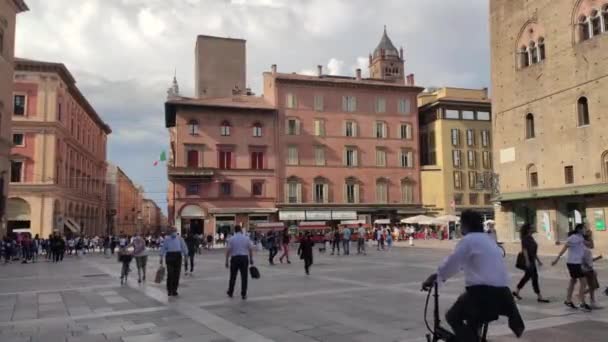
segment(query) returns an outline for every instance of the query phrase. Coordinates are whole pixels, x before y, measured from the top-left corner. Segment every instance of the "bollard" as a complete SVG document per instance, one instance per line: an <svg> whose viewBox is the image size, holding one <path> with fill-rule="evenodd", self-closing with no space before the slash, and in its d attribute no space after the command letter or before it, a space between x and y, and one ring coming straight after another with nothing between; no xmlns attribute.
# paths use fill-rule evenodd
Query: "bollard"
<svg viewBox="0 0 608 342"><path fill-rule="evenodd" d="M409 239L409 246L414 246L413 240L413 236L410 236Z"/></svg>

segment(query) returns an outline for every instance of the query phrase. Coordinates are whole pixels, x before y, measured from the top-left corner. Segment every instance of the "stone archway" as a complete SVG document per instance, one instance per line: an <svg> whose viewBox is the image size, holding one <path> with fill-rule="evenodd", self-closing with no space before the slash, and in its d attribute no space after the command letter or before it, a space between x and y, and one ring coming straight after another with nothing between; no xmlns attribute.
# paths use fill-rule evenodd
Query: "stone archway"
<svg viewBox="0 0 608 342"><path fill-rule="evenodd" d="M7 229L8 233L12 233L15 229L31 229L31 209L30 205L27 201L23 199L18 197L9 198L7 202L6 218L7 222Z"/></svg>

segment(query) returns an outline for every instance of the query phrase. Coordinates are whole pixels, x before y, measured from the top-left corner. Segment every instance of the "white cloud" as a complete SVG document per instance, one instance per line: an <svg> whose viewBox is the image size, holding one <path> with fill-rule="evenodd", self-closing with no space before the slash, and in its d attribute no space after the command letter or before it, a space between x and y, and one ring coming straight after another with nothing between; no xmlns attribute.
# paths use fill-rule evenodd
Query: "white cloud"
<svg viewBox="0 0 608 342"><path fill-rule="evenodd" d="M331 75L342 75L342 70L344 65L344 61L336 59L337 58L331 58L327 64L328 74Z"/></svg>
<svg viewBox="0 0 608 342"><path fill-rule="evenodd" d="M369 58L367 57L357 57L355 65L353 65L351 69L352 69L353 73L357 70L355 69L361 69L362 71L362 77L365 78L369 77Z"/></svg>
<svg viewBox="0 0 608 342"><path fill-rule="evenodd" d="M164 32L166 26L162 19L151 12L150 8L145 8L140 11L138 15L138 19L139 27L143 34L149 37L154 37Z"/></svg>

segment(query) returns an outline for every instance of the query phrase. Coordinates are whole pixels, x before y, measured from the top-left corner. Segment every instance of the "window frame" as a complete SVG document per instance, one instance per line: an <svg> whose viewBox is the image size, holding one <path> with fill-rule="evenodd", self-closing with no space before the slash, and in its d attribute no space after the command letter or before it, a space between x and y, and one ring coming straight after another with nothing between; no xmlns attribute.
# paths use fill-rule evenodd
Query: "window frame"
<svg viewBox="0 0 608 342"><path fill-rule="evenodd" d="M219 197L232 197L233 195L233 182L231 181L224 181L219 183L219 192L218 190ZM228 192L224 191L224 190L228 189L229 190ZM224 187L227 186L227 188Z"/></svg>
<svg viewBox="0 0 608 342"><path fill-rule="evenodd" d="M299 165L299 153L298 146L296 145L288 145L287 148L287 162L286 164L290 166L295 166ZM295 153L291 153L291 151L295 151Z"/></svg>
<svg viewBox="0 0 608 342"><path fill-rule="evenodd" d="M470 147L474 147L475 145L475 130L473 129L468 129L466 130L467 146Z"/></svg>
<svg viewBox="0 0 608 342"><path fill-rule="evenodd" d="M251 183L251 196L254 197L264 197L264 183L266 183L262 180L252 180ZM260 193L258 194L257 195L255 191L258 184L260 188L259 187Z"/></svg>
<svg viewBox="0 0 608 342"><path fill-rule="evenodd" d="M187 124L188 128L188 134L192 136L196 136L199 135L199 124L198 120L194 119L190 119Z"/></svg>
<svg viewBox="0 0 608 342"><path fill-rule="evenodd" d="M296 109L297 107L297 102L298 102L295 94L291 92L290 92L286 94L286 108L291 109Z"/></svg>
<svg viewBox="0 0 608 342"><path fill-rule="evenodd" d="M350 120L346 120L344 126L344 136L347 137L356 137L357 135L357 125L356 121ZM349 124L350 126L350 135L349 132Z"/></svg>
<svg viewBox="0 0 608 342"><path fill-rule="evenodd" d="M195 196L200 195L200 183L196 183L192 182L193 183L188 183L186 184L186 188L185 190L186 196ZM190 191L195 187L196 187L196 191Z"/></svg>
<svg viewBox="0 0 608 342"><path fill-rule="evenodd" d="M386 113L386 98L382 97L376 97L375 99L374 112L378 114L381 113Z"/></svg>
<svg viewBox="0 0 608 342"><path fill-rule="evenodd" d="M232 161L233 155L233 151L231 150L220 150L222 149L218 150L218 169L225 170L229 170L233 169Z"/></svg>
<svg viewBox="0 0 608 342"><path fill-rule="evenodd" d="M467 150L467 164L468 168L472 168L473 169L477 168L477 155L476 151L472 150Z"/></svg>
<svg viewBox="0 0 608 342"><path fill-rule="evenodd" d="M462 171L455 170L457 171L453 171L453 181L454 189L462 189L463 186L462 181Z"/></svg>
<svg viewBox="0 0 608 342"><path fill-rule="evenodd" d="M462 167L462 155L461 150L454 149L453 151L452 149L452 155L453 167L460 168Z"/></svg>
<svg viewBox="0 0 608 342"><path fill-rule="evenodd" d="M535 123L534 114L532 113L527 113L525 117L525 136L526 140L534 139L536 136Z"/></svg>
<svg viewBox="0 0 608 342"><path fill-rule="evenodd" d="M264 151L250 151L250 166L252 170L264 170L265 168L265 164Z"/></svg>
<svg viewBox="0 0 608 342"><path fill-rule="evenodd" d="M189 168L196 168L200 167L201 163L200 152L198 149L191 147L186 147L186 166ZM191 162L191 156L195 156L195 161L194 159L196 165L194 166L190 164L195 164Z"/></svg>
<svg viewBox="0 0 608 342"><path fill-rule="evenodd" d="M230 136L231 134L231 124L229 121L225 120L221 122L220 129L220 135L223 136Z"/></svg>
<svg viewBox="0 0 608 342"><path fill-rule="evenodd" d="M344 166L349 167L358 167L358 151L357 147L351 146L347 146L346 148L345 146L345 151ZM349 157L349 151L350 153L350 158Z"/></svg>
<svg viewBox="0 0 608 342"><path fill-rule="evenodd" d="M352 95L344 95L342 98L342 111L345 112L350 112L348 113L356 112L357 108L357 103L356 96Z"/></svg>
<svg viewBox="0 0 608 342"><path fill-rule="evenodd" d="M286 130L286 135L291 136L295 136L300 135L301 129L300 124L300 120L297 118L293 117L289 117L285 120L287 121ZM291 124L293 121L293 131Z"/></svg>
<svg viewBox="0 0 608 342"><path fill-rule="evenodd" d="M319 145L315 146L314 145L314 149L313 153L314 153L315 166L326 166L325 150L325 146Z"/></svg>
<svg viewBox="0 0 608 342"><path fill-rule="evenodd" d="M376 197L375 199L377 204L385 204L389 203L389 182L383 179L379 179L377 180L376 181Z"/></svg>
<svg viewBox="0 0 608 342"><path fill-rule="evenodd" d="M400 138L403 140L412 140L413 138L413 134L412 125L408 123L401 123L399 128Z"/></svg>
<svg viewBox="0 0 608 342"><path fill-rule="evenodd" d="M387 152L385 147L376 147L376 167L387 167Z"/></svg>
<svg viewBox="0 0 608 342"><path fill-rule="evenodd" d="M252 136L255 137L262 137L263 135L263 127L261 123L257 122L253 124L252 129Z"/></svg>
<svg viewBox="0 0 608 342"><path fill-rule="evenodd" d="M414 166L414 160L413 151L407 148L403 148L400 150L399 159L399 164L401 168L413 168Z"/></svg>
<svg viewBox="0 0 608 342"><path fill-rule="evenodd" d="M28 95L24 93L19 92L15 92L13 95L13 116L27 117L28 111ZM17 97L22 97L23 99L23 113L19 114L16 111L16 101Z"/></svg>
<svg viewBox="0 0 608 342"><path fill-rule="evenodd" d="M403 204L414 204L415 202L415 197L414 182L413 182L409 180L402 180L401 185L401 193L402 197L401 200Z"/></svg>
<svg viewBox="0 0 608 342"><path fill-rule="evenodd" d="M488 130L481 130L481 143L482 147L490 147L491 145L490 140L491 132Z"/></svg>
<svg viewBox="0 0 608 342"><path fill-rule="evenodd" d="M324 96L321 94L315 94L313 100L313 107L314 111L319 112L323 112L324 110Z"/></svg>
<svg viewBox="0 0 608 342"><path fill-rule="evenodd" d="M459 147L460 145L460 129L456 128L452 128L450 132L451 136L451 142L453 147Z"/></svg>
<svg viewBox="0 0 608 342"><path fill-rule="evenodd" d="M412 110L412 102L410 98L400 98L398 102L398 113L401 114L407 115L411 114Z"/></svg>
<svg viewBox="0 0 608 342"><path fill-rule="evenodd" d="M565 184L569 185L575 183L574 167L573 165L569 165L564 167L564 176Z"/></svg>
<svg viewBox="0 0 608 342"><path fill-rule="evenodd" d="M13 160L10 160L9 179L9 183L24 183L25 181L25 167L26 165L25 160L17 159ZM13 164L18 164L16 163L20 164L18 180L13 180Z"/></svg>
<svg viewBox="0 0 608 342"><path fill-rule="evenodd" d="M13 146L18 147L25 147L26 142L25 141L25 133L12 133L12 140ZM21 143L16 143L15 141L15 137L17 136L21 136Z"/></svg>
<svg viewBox="0 0 608 342"><path fill-rule="evenodd" d="M387 139L388 137L387 124L385 121L381 121L377 120L374 125L375 134L374 134L376 139ZM379 130L380 127L380 132Z"/></svg>
<svg viewBox="0 0 608 342"><path fill-rule="evenodd" d="M325 123L325 119L319 118L315 118L313 121L314 136L319 137L324 137L326 136Z"/></svg>
<svg viewBox="0 0 608 342"><path fill-rule="evenodd" d="M590 119L589 102L587 97L583 96L582 96L578 98L577 103L577 127L582 127L589 126L590 124Z"/></svg>

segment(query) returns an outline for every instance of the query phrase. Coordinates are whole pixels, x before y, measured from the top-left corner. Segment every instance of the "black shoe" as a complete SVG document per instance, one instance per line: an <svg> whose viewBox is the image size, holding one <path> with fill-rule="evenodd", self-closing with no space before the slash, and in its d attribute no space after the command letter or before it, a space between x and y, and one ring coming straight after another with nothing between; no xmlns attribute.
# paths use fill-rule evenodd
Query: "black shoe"
<svg viewBox="0 0 608 342"><path fill-rule="evenodd" d="M546 299L542 298L543 299L537 299L537 302L540 303L550 303L550 301Z"/></svg>
<svg viewBox="0 0 608 342"><path fill-rule="evenodd" d="M173 296L178 296L178 294L175 290L175 292L173 292Z"/></svg>
<svg viewBox="0 0 608 342"><path fill-rule="evenodd" d="M292 264L291 263L288 259L287 262L288 264Z"/></svg>
<svg viewBox="0 0 608 342"><path fill-rule="evenodd" d="M229 298L233 298L233 294L228 291L226 292L228 293L226 293Z"/></svg>
<svg viewBox="0 0 608 342"><path fill-rule="evenodd" d="M246 295L242 295L242 300L246 300L247 298L247 296Z"/></svg>
<svg viewBox="0 0 608 342"><path fill-rule="evenodd" d="M581 310L589 312L592 311L591 305L590 307L587 303L583 303L579 305Z"/></svg>
<svg viewBox="0 0 608 342"><path fill-rule="evenodd" d="M513 291L512 293L513 297L514 297L519 300L522 300L522 298L517 292Z"/></svg>
<svg viewBox="0 0 608 342"><path fill-rule="evenodd" d="M573 309L577 309L577 307L572 303L574 302L571 302L565 301L564 304L565 305L570 308Z"/></svg>

